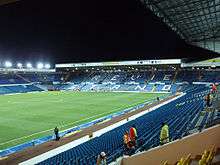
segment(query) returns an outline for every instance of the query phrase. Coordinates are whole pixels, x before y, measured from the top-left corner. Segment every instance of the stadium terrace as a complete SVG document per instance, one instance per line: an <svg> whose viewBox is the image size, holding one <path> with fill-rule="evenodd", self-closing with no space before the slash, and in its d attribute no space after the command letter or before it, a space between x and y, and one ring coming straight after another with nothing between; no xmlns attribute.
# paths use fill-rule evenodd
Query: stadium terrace
<svg viewBox="0 0 220 165"><path fill-rule="evenodd" d="M0 40L0 51L1 55L0 72L0 165L125 165L220 165L220 159L220 48L220 0L173 0L107 1L74 1L0 0L1 13ZM135 61L105 61L105 59L139 59ZM70 63L74 61L100 61L104 62ZM58 61L54 66L46 60ZM64 60L68 63L58 63Z"/></svg>
<svg viewBox="0 0 220 165"><path fill-rule="evenodd" d="M96 164L99 153L106 154L106 162L114 164L123 161L128 163L135 161L142 163L141 156L162 150L167 151L175 145L177 146L177 153L191 153L190 157L184 157L185 161L196 161L195 157L197 153L210 148L210 153L217 153L218 147L215 138L219 136L218 132L220 119L219 106L219 95L218 91L220 79L220 58L203 61L199 61L191 63L185 63L178 59L156 60L126 61L112 62L90 63L57 64L55 69L43 68L43 64L37 68L30 67L24 68L13 67L9 62L6 67L0 69L0 99L1 103L0 130L0 163L11 164L38 164L42 165L51 164ZM132 126L137 130L136 145L129 150L125 150L123 136ZM161 146L160 132L162 123L166 123L169 127L169 143ZM205 148L194 139L198 138L205 140L206 133L215 145L211 150L208 142L204 144ZM189 151L184 145L184 141L188 141L193 144L198 146L197 149ZM168 161L177 162L179 158L177 154L174 159L168 156L165 160L161 157L160 161ZM210 92L212 96L210 107L206 98ZM59 128L56 137L53 131L55 127ZM152 158L152 162L157 162L158 158ZM211 130L213 136L208 135ZM54 140L59 137L58 141Z"/></svg>

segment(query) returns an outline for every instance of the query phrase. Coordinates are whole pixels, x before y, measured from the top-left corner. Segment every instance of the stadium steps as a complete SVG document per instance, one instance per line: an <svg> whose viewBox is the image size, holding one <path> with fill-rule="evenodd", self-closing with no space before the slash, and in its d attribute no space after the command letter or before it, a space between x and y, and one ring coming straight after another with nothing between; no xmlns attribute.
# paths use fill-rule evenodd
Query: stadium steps
<svg viewBox="0 0 220 165"><path fill-rule="evenodd" d="M202 116L200 112L200 114L197 122L195 125L196 129L197 128L202 124L204 118L203 114ZM206 112L205 113L206 115Z"/></svg>
<svg viewBox="0 0 220 165"><path fill-rule="evenodd" d="M173 78L172 84L174 84L176 81L178 73L178 70L176 70Z"/></svg>
<svg viewBox="0 0 220 165"><path fill-rule="evenodd" d="M150 81L153 81L154 77L155 79L155 74L153 73L150 79Z"/></svg>
<svg viewBox="0 0 220 165"><path fill-rule="evenodd" d="M65 75L64 82L69 82L71 77L71 73L69 73Z"/></svg>
<svg viewBox="0 0 220 165"><path fill-rule="evenodd" d="M206 124L210 113L209 112L205 112L205 114L201 123L199 126L199 130L200 129L206 128L205 127Z"/></svg>
<svg viewBox="0 0 220 165"><path fill-rule="evenodd" d="M194 115L193 113L190 118L189 122L186 128L185 133L181 136L185 136L185 135L189 134L189 132L193 129L194 129L196 121L197 118L198 120L199 111L198 113L199 107L196 113L196 110ZM195 133L197 130L196 128L196 130Z"/></svg>
<svg viewBox="0 0 220 165"><path fill-rule="evenodd" d="M210 115L208 120L206 124L206 125L210 125L208 124L212 123L213 119L214 120L216 116L215 116L217 112L217 110L213 110L214 111L210 112ZM218 119L218 116L217 117Z"/></svg>
<svg viewBox="0 0 220 165"><path fill-rule="evenodd" d="M84 77L82 81L81 82L91 81L90 80L97 74L95 72L91 72L91 73Z"/></svg>
<svg viewBox="0 0 220 165"><path fill-rule="evenodd" d="M35 87L39 88L44 91L47 91L48 89L46 86L38 84L37 84L33 86L37 86Z"/></svg>
<svg viewBox="0 0 220 165"><path fill-rule="evenodd" d="M219 117L220 111L219 113L217 109L214 114L214 120L218 118Z"/></svg>
<svg viewBox="0 0 220 165"><path fill-rule="evenodd" d="M28 83L31 83L31 81L18 74L15 74L15 75L23 80Z"/></svg>

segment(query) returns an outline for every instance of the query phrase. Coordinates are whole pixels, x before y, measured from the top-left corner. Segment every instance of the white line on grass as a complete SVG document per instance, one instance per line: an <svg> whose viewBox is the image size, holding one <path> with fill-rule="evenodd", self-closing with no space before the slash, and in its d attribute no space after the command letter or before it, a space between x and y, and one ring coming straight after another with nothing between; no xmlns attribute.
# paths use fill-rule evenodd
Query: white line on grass
<svg viewBox="0 0 220 165"><path fill-rule="evenodd" d="M39 155L30 159L20 163L19 165L31 165L36 164L54 156L73 148L83 143L90 140L89 138L83 140L82 138L77 140L76 140L72 142L66 144L57 148L51 150L45 153ZM124 120L122 120L112 125L97 131L94 134L95 137L99 136L124 124L130 121ZM155 110L160 107L173 101L184 95L185 94L178 96L174 98L167 100L166 101L155 106L145 110L141 112L139 112L143 115L150 112L151 111ZM135 117L131 120L133 120L141 115L137 114L132 117ZM88 135L83 137L88 137Z"/></svg>
<svg viewBox="0 0 220 165"><path fill-rule="evenodd" d="M2 143L0 143L0 146L6 144L16 141L28 138L28 137L32 137L32 136L36 135L50 131L51 131L55 128L51 128L51 129L46 130L34 133L30 135L21 137L16 139L13 139L9 141ZM87 120L94 117L101 115L100 113L99 115L95 115L90 117L75 121L76 122L69 123L65 125L61 126L63 127L74 124L75 123L77 123L81 121Z"/></svg>
<svg viewBox="0 0 220 165"><path fill-rule="evenodd" d="M117 108L117 109L110 111L95 115L91 116L90 117L75 121L76 122L69 123L62 126L61 127L61 128L66 127L73 124L86 120L88 120L92 118L100 116L111 113L118 111L121 109L122 111L122 108ZM35 135L36 135L47 132L51 131L55 128L51 128L51 129L46 130L34 133L27 136L20 137L20 138L13 139L6 142L0 143L0 146L13 142L24 139L31 137ZM132 107L136 105L137 105L151 101L149 100L151 99L147 100L143 102L135 103L124 108L125 109Z"/></svg>

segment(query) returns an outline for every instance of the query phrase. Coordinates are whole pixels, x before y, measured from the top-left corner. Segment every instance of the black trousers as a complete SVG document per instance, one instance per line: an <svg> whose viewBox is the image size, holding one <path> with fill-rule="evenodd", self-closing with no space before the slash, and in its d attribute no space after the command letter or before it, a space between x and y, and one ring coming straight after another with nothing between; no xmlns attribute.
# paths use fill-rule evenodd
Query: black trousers
<svg viewBox="0 0 220 165"><path fill-rule="evenodd" d="M58 141L59 141L60 138L58 134L55 134L55 140Z"/></svg>

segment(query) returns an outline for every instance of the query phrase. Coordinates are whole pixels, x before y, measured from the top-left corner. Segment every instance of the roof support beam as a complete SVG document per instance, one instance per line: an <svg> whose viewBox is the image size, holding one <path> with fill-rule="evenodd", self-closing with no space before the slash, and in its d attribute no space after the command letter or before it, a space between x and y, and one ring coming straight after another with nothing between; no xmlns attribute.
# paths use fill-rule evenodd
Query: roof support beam
<svg viewBox="0 0 220 165"><path fill-rule="evenodd" d="M177 0L179 1L171 0L142 0L147 7L158 17L162 18L163 22L167 24L170 28L178 34L185 40L190 43L198 41L200 42L202 41L206 42L206 40L211 40L215 39L220 36L220 0ZM220 49L216 49L216 50L220 51Z"/></svg>

